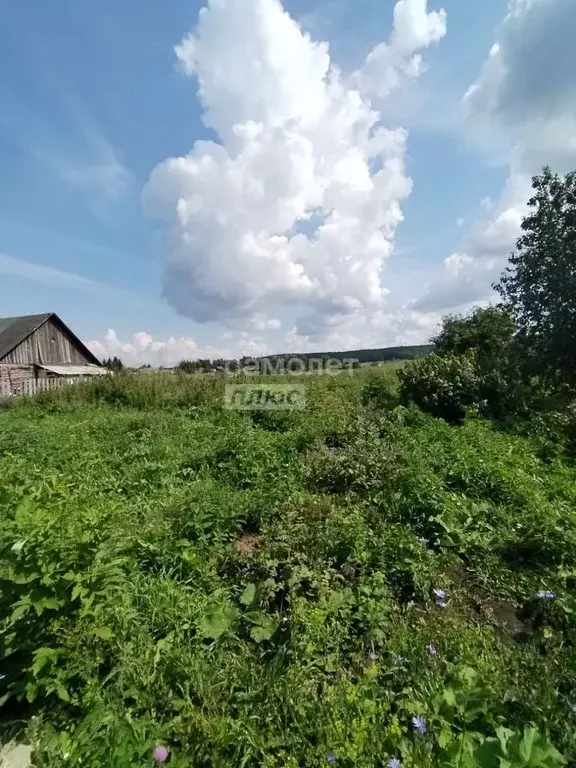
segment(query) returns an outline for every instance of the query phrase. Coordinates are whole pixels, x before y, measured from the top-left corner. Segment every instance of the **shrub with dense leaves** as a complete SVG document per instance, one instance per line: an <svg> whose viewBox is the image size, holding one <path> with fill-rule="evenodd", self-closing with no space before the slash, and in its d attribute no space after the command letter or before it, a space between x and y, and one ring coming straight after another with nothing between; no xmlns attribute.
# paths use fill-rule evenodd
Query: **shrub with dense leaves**
<svg viewBox="0 0 576 768"><path fill-rule="evenodd" d="M400 449L398 443L390 429L382 430L377 423L359 419L339 440L337 444L328 445L324 442L316 443L305 457L304 461L311 488L317 491L344 494L349 492L360 493L373 493L379 490L384 491L391 488L402 466Z"/></svg>
<svg viewBox="0 0 576 768"><path fill-rule="evenodd" d="M437 354L453 354L460 355L472 350L476 352L482 367L488 367L497 366L503 354L506 355L511 346L516 329L513 315L508 309L498 306L490 306L485 308L477 307L466 316L458 315L449 315L443 318L442 327L436 336L432 339L434 350Z"/></svg>
<svg viewBox="0 0 576 768"><path fill-rule="evenodd" d="M399 372L401 400L405 403L415 403L426 412L454 423L462 421L470 407L483 405L481 399L482 383L478 368L476 355L472 350L462 355L446 354L441 356L435 354L410 362Z"/></svg>
<svg viewBox="0 0 576 768"><path fill-rule="evenodd" d="M365 382L362 389L362 401L364 405L381 410L390 410L397 406L399 401L396 382L391 382L385 377L376 373L370 373Z"/></svg>

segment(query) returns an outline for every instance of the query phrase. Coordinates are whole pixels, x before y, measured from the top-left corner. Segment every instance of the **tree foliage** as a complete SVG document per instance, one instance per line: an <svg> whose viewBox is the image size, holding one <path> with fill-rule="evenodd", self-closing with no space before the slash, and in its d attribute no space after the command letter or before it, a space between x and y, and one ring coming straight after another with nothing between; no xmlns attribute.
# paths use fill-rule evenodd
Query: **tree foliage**
<svg viewBox="0 0 576 768"><path fill-rule="evenodd" d="M199 361L185 360L181 360L176 367L176 369L182 372L187 374L194 373L201 370L199 363Z"/></svg>
<svg viewBox="0 0 576 768"><path fill-rule="evenodd" d="M112 358L104 359L102 365L112 371L118 372L124 369L124 366L120 358L116 356Z"/></svg>
<svg viewBox="0 0 576 768"><path fill-rule="evenodd" d="M574 386L576 381L576 172L569 173L563 179L544 167L542 174L533 178L532 185L535 193L528 203L531 210L522 223L522 233L510 258L508 267L495 287L508 307L514 314L521 342L533 373L552 383L566 383Z"/></svg>
<svg viewBox="0 0 576 768"><path fill-rule="evenodd" d="M424 410L457 421L467 405L474 404L485 415L508 420L531 412L549 410L570 397L576 382L576 171L561 178L544 167L542 174L533 178L534 195L528 202L529 212L522 222L522 233L510 258L508 267L494 287L503 299L502 305L476 309L466 316L457 315L444 318L442 329L432 341L436 355L426 364L409 364L402 375L402 397L417 402Z"/></svg>
<svg viewBox="0 0 576 768"><path fill-rule="evenodd" d="M487 308L476 307L468 316L457 315L445 316L440 332L432 340L436 354L453 354L460 355L472 349L476 351L481 362L489 363L509 350L516 328L512 313L508 308L500 306L491 306Z"/></svg>

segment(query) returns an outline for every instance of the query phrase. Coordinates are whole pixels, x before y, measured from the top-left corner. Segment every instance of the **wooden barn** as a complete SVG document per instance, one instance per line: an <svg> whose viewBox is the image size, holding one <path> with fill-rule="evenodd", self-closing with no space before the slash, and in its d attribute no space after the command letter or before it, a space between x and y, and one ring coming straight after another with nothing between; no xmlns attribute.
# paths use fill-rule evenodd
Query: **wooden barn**
<svg viewBox="0 0 576 768"><path fill-rule="evenodd" d="M55 313L45 313L18 317L0 318L0 397L34 393L98 375L105 375L107 371L92 353Z"/></svg>

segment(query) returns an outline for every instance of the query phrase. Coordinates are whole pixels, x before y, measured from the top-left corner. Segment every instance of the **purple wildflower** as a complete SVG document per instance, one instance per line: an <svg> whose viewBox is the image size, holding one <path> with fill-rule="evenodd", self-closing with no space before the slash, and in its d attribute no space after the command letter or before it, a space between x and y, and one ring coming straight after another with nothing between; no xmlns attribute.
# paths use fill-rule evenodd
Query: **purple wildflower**
<svg viewBox="0 0 576 768"><path fill-rule="evenodd" d="M336 758L335 753L332 751L328 753L327 758L327 762L330 764L334 764L336 760Z"/></svg>
<svg viewBox="0 0 576 768"><path fill-rule="evenodd" d="M431 644L427 646L427 651L430 656L434 657L437 655L437 651L436 647L432 644Z"/></svg>
<svg viewBox="0 0 576 768"><path fill-rule="evenodd" d="M163 746L158 746L154 749L153 756L155 763L164 763L168 759L169 753L168 749Z"/></svg>
<svg viewBox="0 0 576 768"><path fill-rule="evenodd" d="M437 607L444 609L448 607L447 598L447 593L442 588L437 588L432 590L435 598L435 602Z"/></svg>
<svg viewBox="0 0 576 768"><path fill-rule="evenodd" d="M446 596L447 598L446 592L442 589L433 589L432 591L434 594L434 599L438 608L448 608L448 604L446 601Z"/></svg>
<svg viewBox="0 0 576 768"><path fill-rule="evenodd" d="M389 762L387 768L401 768L401 761L397 758L392 758Z"/></svg>
<svg viewBox="0 0 576 768"><path fill-rule="evenodd" d="M550 601L555 599L556 598L556 594L552 591L548 590L543 590L537 593L537 598Z"/></svg>
<svg viewBox="0 0 576 768"><path fill-rule="evenodd" d="M420 735L424 735L427 730L427 722L425 717L419 715L412 717L412 722L413 728L416 733Z"/></svg>

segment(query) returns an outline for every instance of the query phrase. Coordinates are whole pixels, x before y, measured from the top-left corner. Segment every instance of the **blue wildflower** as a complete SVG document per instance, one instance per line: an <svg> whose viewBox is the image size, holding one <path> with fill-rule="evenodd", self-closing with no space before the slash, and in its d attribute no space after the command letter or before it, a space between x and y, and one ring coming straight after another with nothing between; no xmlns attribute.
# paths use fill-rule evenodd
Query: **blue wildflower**
<svg viewBox="0 0 576 768"><path fill-rule="evenodd" d="M434 657L437 655L437 651L436 647L432 644L431 644L427 646L427 651L430 656Z"/></svg>
<svg viewBox="0 0 576 768"><path fill-rule="evenodd" d="M555 599L556 598L556 594L552 591L548 590L543 590L537 593L537 598L550 601Z"/></svg>
<svg viewBox="0 0 576 768"><path fill-rule="evenodd" d="M335 753L332 751L328 753L327 758L327 762L330 764L334 764L336 760L336 758Z"/></svg>
<svg viewBox="0 0 576 768"><path fill-rule="evenodd" d="M393 654L391 657L391 662L393 666L397 666L401 664L403 660L401 656L397 654Z"/></svg>
<svg viewBox="0 0 576 768"><path fill-rule="evenodd" d="M389 762L387 768L401 768L401 761L397 758L392 758Z"/></svg>
<svg viewBox="0 0 576 768"><path fill-rule="evenodd" d="M412 717L412 722L413 728L416 733L420 735L424 735L427 730L427 722L425 717L419 715Z"/></svg>
<svg viewBox="0 0 576 768"><path fill-rule="evenodd" d="M574 714L576 715L576 703L571 703L570 706L571 709Z"/></svg>

